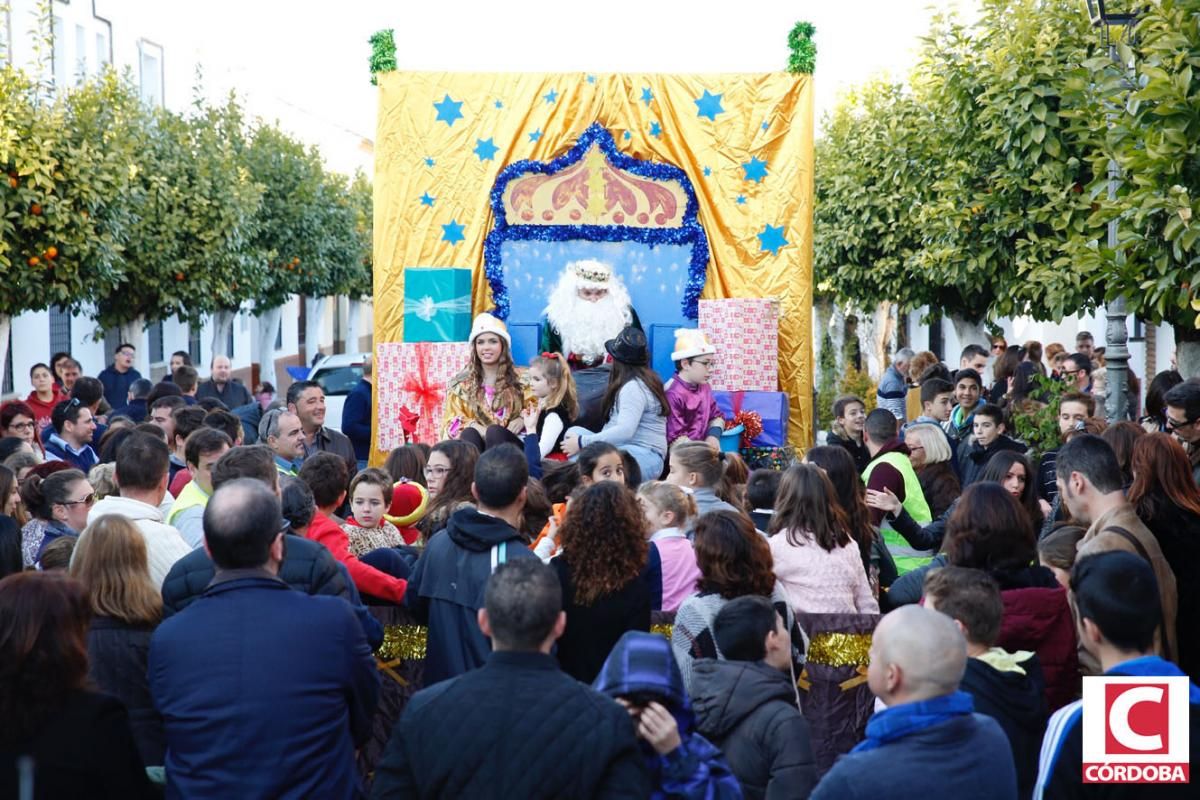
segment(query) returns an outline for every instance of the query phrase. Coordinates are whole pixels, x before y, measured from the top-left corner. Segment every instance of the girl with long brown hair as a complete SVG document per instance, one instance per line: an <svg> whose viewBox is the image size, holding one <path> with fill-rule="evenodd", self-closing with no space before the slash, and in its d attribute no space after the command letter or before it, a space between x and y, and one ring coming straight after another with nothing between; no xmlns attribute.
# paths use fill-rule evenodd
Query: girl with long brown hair
<svg viewBox="0 0 1200 800"><path fill-rule="evenodd" d="M1194 681L1200 678L1200 637L1194 635L1200 625L1200 497L1193 481L1188 457L1174 438L1167 433L1151 433L1137 439L1133 446L1131 464L1133 482L1127 496L1142 521L1158 541L1164 557L1175 574L1178 604L1176 631L1192 631L1193 635L1178 635L1178 664Z"/></svg>
<svg viewBox="0 0 1200 800"><path fill-rule="evenodd" d="M770 528L770 546L776 576L784 588L794 613L879 613L879 605L872 591L857 544L851 536L846 514L838 501L835 489L823 470L814 464L797 464L788 468L782 479Z"/></svg>
<svg viewBox="0 0 1200 800"><path fill-rule="evenodd" d="M17 759L28 755L33 761L32 781L39 797L105 797L140 798L152 796L142 760L138 756L125 708L119 700L89 689L86 635L91 612L87 593L78 582L60 573L24 572L0 580L0 721L0 770L13 791L17 786Z"/></svg>
<svg viewBox="0 0 1200 800"><path fill-rule="evenodd" d="M581 681L592 683L612 648L625 632L631 630L648 631L653 601L650 584L646 578L648 545L645 534L647 522L635 495L620 482L603 481L592 485L571 500L558 537L561 553L551 561L563 586L563 607L567 616L567 630L558 641L557 657L564 671Z"/></svg>
<svg viewBox="0 0 1200 800"><path fill-rule="evenodd" d="M475 318L469 339L472 351L470 364L450 381L447 388L443 418L440 430L442 439L461 439L475 445L480 452L492 445L509 442L522 446L517 433L525 429L521 412L530 399L511 358L511 338L504 323L491 314L481 313Z"/></svg>
<svg viewBox="0 0 1200 800"><path fill-rule="evenodd" d="M162 598L150 577L146 544L141 534L129 519L116 515L100 516L80 535L68 572L84 586L93 615L87 636L90 677L99 689L120 699L128 710L139 752L147 765L162 765L165 752L165 741L161 719L154 707L147 680L147 665L151 637L162 616Z"/></svg>
<svg viewBox="0 0 1200 800"><path fill-rule="evenodd" d="M419 526L425 541L444 526L450 515L460 508L476 504L471 489L475 467L480 451L473 445L465 441L448 440L440 442L433 447L423 470L431 503Z"/></svg>

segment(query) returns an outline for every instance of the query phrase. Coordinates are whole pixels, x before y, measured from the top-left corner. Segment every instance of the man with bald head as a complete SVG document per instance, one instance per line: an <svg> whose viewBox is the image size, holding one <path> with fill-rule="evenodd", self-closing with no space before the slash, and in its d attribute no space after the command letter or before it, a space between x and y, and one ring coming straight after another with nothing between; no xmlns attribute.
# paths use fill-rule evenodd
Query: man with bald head
<svg viewBox="0 0 1200 800"><path fill-rule="evenodd" d="M957 688L966 668L967 650L964 637L950 618L920 606L903 606L884 617L876 628L871 646L868 679L871 690L888 708L873 715L866 726L866 739L838 761L815 788L812 800L848 800L888 798L969 797L975 800L1015 800L1017 793L1015 768L1007 738L995 720L973 712L973 698Z"/></svg>
<svg viewBox="0 0 1200 800"><path fill-rule="evenodd" d="M210 365L210 379L201 383L195 394L196 400L214 398L221 401L229 410L250 404L253 399L248 389L237 379L232 377L232 367L230 359L223 355L217 355L212 358Z"/></svg>
<svg viewBox="0 0 1200 800"><path fill-rule="evenodd" d="M213 796L231 791L247 797L357 797L363 792L355 760L355 748L367 740L380 685L372 650L350 606L339 598L299 593L278 577L287 545L279 495L260 480L243 477L216 488L204 512L205 546L218 571L200 598L157 628L151 643L148 668L150 687L168 741L165 767L169 794L184 797Z"/></svg>

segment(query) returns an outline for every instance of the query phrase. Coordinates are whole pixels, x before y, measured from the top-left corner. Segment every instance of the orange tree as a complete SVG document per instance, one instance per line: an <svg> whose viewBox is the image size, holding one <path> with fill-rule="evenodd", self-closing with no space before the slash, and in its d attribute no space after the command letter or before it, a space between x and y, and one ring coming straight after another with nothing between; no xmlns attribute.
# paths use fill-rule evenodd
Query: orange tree
<svg viewBox="0 0 1200 800"><path fill-rule="evenodd" d="M127 231L122 276L116 290L97 302L97 321L101 327L148 323L176 316L194 322L222 308L235 307L248 297L253 297L262 283L262 271L251 243L257 224L262 189L241 162L236 146L243 131L241 109L232 96L221 106L209 106L198 100L186 117L161 108L146 114L151 122L142 129L140 153L123 200L131 207L133 220Z"/></svg>
<svg viewBox="0 0 1200 800"><path fill-rule="evenodd" d="M373 227L372 215L373 211L372 188L364 173L360 169L348 184L340 176L334 175L328 177L337 184L338 206L348 210L348 214L338 213L339 223L336 230L339 253L334 263L331 294L344 295L354 300L370 297L373 291L372 231Z"/></svg>
<svg viewBox="0 0 1200 800"><path fill-rule="evenodd" d="M45 88L22 71L7 67L0 69L0 168L4 172L0 190L0 330L6 340L12 316L57 305L75 309L106 296L120 279L123 263L121 243L130 222L129 210L112 201L127 188L131 158L130 126L137 123L123 118L120 87L110 79L94 82L76 91L52 98ZM6 350L0 345L0 369Z"/></svg>

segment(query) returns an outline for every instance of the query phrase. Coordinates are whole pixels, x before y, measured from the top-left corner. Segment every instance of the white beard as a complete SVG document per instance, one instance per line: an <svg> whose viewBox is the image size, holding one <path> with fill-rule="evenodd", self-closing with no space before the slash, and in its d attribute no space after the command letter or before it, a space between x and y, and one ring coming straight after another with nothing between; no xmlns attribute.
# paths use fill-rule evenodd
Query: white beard
<svg viewBox="0 0 1200 800"><path fill-rule="evenodd" d="M623 284L615 277L609 282L607 295L601 300L593 302L582 299L577 295L578 279L568 272L559 281L552 293L545 311L548 320L561 337L564 355L575 354L590 362L606 356L605 342L615 338L632 320L629 294Z"/></svg>

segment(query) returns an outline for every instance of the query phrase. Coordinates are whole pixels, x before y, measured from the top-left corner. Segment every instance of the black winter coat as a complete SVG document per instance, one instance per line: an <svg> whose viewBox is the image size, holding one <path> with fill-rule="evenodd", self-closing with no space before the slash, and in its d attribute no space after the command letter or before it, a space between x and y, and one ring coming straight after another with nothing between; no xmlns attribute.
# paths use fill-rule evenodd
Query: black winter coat
<svg viewBox="0 0 1200 800"><path fill-rule="evenodd" d="M738 778L746 800L777 800L808 797L817 782L816 767L811 745L809 726L797 708L795 692L786 674L761 662L725 661L702 659L694 663L692 699L699 732L721 749L731 769Z"/></svg>
<svg viewBox="0 0 1200 800"><path fill-rule="evenodd" d="M505 544L505 561L536 557L524 544L520 532L501 519L482 513L471 506L453 512L445 528L434 535L416 563L408 579L405 603L417 621L428 626L424 679L426 687L479 667L488 660L490 645L478 627L477 613L484 603L484 591L492 571L492 547Z"/></svg>
<svg viewBox="0 0 1200 800"><path fill-rule="evenodd" d="M129 715L131 728L143 763L148 766L163 766L166 746L162 720L151 698L147 676L147 665L150 642L154 628L149 626L135 627L111 617L97 617L92 620L88 635L89 676L100 691L115 697L123 703Z"/></svg>
<svg viewBox="0 0 1200 800"><path fill-rule="evenodd" d="M961 485L964 490L969 486L979 480L987 463L994 454L1003 451L1010 451L1025 454L1027 447L1005 435L1001 435L992 444L985 448L980 445L975 441L964 441L959 445L958 460L961 476Z"/></svg>
<svg viewBox="0 0 1200 800"><path fill-rule="evenodd" d="M1189 676L1193 682L1200 682L1200 637L1194 634L1200 630L1200 517L1176 506L1166 496L1158 495L1151 503L1139 502L1138 515L1156 538L1166 560L1175 574L1178 600L1176 628L1181 634L1177 637L1179 650L1177 663ZM1154 516L1144 513L1151 505L1155 510ZM1183 631L1193 631L1192 635L1182 635Z"/></svg>
<svg viewBox="0 0 1200 800"><path fill-rule="evenodd" d="M972 695L976 712L992 717L999 723L1010 743L1017 775L1018 797L1031 798L1037 777L1039 755L1047 720L1047 708L1044 696L1045 685L1040 664L1035 654L1021 664L1025 672L1008 671L1002 672L978 658L968 658L965 672L959 689Z"/></svg>
<svg viewBox="0 0 1200 800"><path fill-rule="evenodd" d="M461 798L521 798L527 800L553 798L648 798L652 790L628 713L614 701L560 671L553 657L545 654L507 651L491 653L485 666L417 693L407 706L392 735L376 774L371 795L373 799L409 798L457 800Z"/></svg>
<svg viewBox="0 0 1200 800"><path fill-rule="evenodd" d="M289 534L286 538L286 551L279 577L291 587L306 594L338 596L350 603L372 649L377 649L383 641L383 627L364 606L356 588L343 567L333 557L324 545L306 538ZM203 594L215 575L215 567L203 548L198 548L172 565L163 585L164 619L179 612Z"/></svg>

